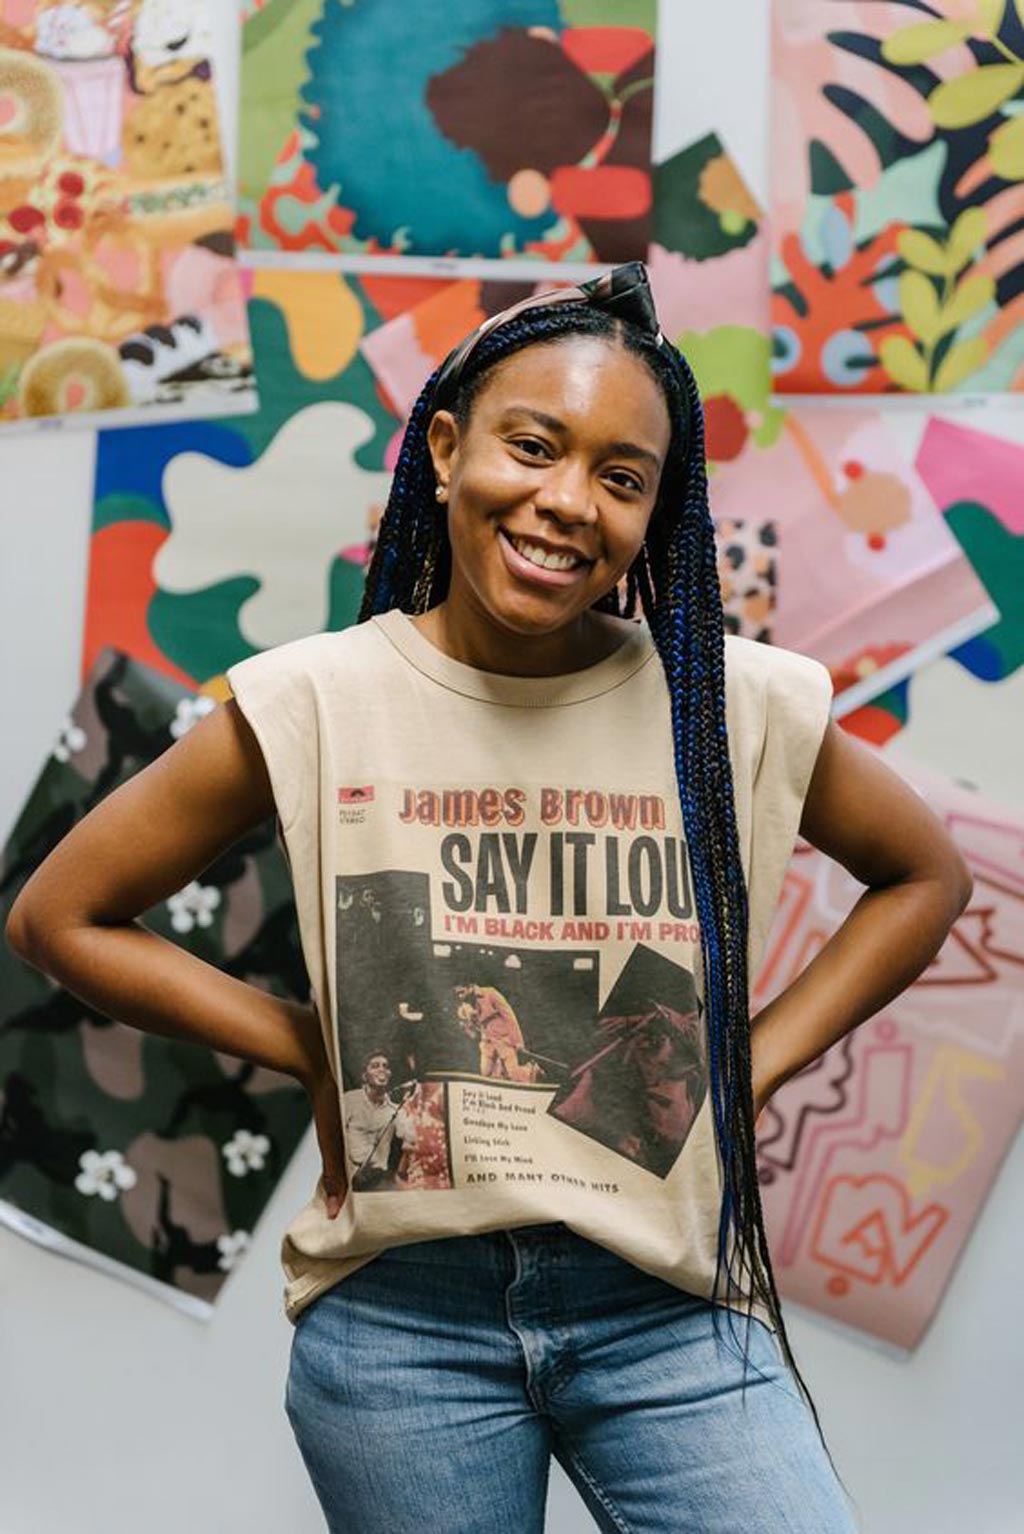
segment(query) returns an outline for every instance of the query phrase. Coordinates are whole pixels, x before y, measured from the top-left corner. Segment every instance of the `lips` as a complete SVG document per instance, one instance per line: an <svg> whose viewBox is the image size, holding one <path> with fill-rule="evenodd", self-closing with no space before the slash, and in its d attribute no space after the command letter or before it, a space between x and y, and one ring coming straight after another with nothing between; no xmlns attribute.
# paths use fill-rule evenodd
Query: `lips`
<svg viewBox="0 0 1024 1534"><path fill-rule="evenodd" d="M513 533L504 528L499 528L501 546L507 567L515 575L530 582L550 586L572 585L584 578L594 561L567 547L554 545L542 539Z"/></svg>

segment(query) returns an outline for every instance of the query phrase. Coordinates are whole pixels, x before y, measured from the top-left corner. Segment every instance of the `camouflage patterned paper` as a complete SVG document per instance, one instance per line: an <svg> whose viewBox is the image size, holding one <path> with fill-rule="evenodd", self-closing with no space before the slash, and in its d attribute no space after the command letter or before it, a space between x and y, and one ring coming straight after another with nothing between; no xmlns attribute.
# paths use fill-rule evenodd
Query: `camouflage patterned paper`
<svg viewBox="0 0 1024 1534"><path fill-rule="evenodd" d="M42 1244L131 1281L195 1316L207 1318L311 1119L306 1093L291 1079L233 1057L115 1023L84 1004L1 945L0 961L0 1222ZM5 919L27 878L60 839L103 797L151 762L215 704L110 647L100 653L5 846L0 871L0 921ZM299 946L289 873L269 820L223 854L200 878L142 917L146 926L237 977L277 994L305 1000L310 990Z"/></svg>

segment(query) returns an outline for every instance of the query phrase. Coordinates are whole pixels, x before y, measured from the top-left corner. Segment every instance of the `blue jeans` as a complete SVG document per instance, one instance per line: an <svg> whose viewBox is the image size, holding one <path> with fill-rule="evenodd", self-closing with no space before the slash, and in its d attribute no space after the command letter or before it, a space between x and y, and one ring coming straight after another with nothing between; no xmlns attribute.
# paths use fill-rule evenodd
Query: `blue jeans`
<svg viewBox="0 0 1024 1534"><path fill-rule="evenodd" d="M755 1318L750 1323L751 1364L741 1406L742 1362L726 1323L718 1340L708 1303L653 1277L558 1223L418 1242L387 1250L320 1296L300 1314L293 1333L285 1409L332 1534L542 1534L550 1457L554 1453L603 1532L632 1534L851 1534L857 1525L771 1330ZM736 1327L741 1342L747 1318L739 1314Z"/></svg>

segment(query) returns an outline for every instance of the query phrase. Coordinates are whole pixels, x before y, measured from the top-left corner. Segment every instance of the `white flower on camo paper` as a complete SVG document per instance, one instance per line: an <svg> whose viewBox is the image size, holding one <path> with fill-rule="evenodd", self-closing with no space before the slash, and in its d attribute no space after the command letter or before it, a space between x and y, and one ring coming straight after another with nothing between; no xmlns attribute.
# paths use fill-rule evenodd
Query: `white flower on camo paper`
<svg viewBox="0 0 1024 1534"><path fill-rule="evenodd" d="M250 1235L244 1231L238 1230L230 1234L222 1234L217 1239L217 1246L221 1255L218 1260L218 1265L220 1269L227 1272L231 1271L240 1257L244 1254L250 1243Z"/></svg>
<svg viewBox="0 0 1024 1534"><path fill-rule="evenodd" d="M60 762L67 762L72 754L80 752L87 743L87 737L85 731L68 716L63 723L57 742L53 750L53 754Z"/></svg>
<svg viewBox="0 0 1024 1534"><path fill-rule="evenodd" d="M222 1153L226 1160L229 1171L235 1176L244 1176L251 1170L263 1170L270 1147L270 1141L267 1136L253 1133L245 1129L239 1129L231 1140L222 1146Z"/></svg>
<svg viewBox="0 0 1024 1534"><path fill-rule="evenodd" d="M78 1191L88 1196L98 1195L106 1201L114 1201L120 1192L134 1187L137 1181L137 1173L125 1162L121 1152L115 1150L101 1152L91 1149L82 1154L79 1160L81 1170L75 1181L75 1186Z"/></svg>
<svg viewBox="0 0 1024 1534"><path fill-rule="evenodd" d="M176 738L180 738L185 734L205 715L211 712L216 706L215 700L207 695L200 695L193 698L184 698L177 703L175 719L169 725L171 735Z"/></svg>
<svg viewBox="0 0 1024 1534"><path fill-rule="evenodd" d="M184 934L191 932L194 927L208 928L212 925L214 912L220 904L222 892L215 886L203 886L197 881L191 881L188 885L167 900L167 906L171 913L171 924L175 931Z"/></svg>

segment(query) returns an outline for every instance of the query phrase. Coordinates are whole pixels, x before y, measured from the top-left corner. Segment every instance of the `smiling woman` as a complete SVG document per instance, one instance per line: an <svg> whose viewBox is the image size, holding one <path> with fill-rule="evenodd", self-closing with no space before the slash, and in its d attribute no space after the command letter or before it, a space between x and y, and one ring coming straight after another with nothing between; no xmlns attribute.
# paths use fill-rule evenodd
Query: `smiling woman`
<svg viewBox="0 0 1024 1534"><path fill-rule="evenodd" d="M725 634L696 382L684 358L661 337L640 266L492 317L426 383L406 430L357 625L269 649L230 668L233 697L77 826L28 882L10 918L11 942L93 1006L137 1026L188 1038L296 1076L311 1096L324 1174L283 1237L286 1313L295 1324L285 1408L332 1530L410 1534L428 1518L451 1534L541 1534L550 1454L556 1454L603 1529L665 1534L684 1528L847 1534L855 1525L786 1337L758 1193L754 1122L771 1093L908 985L933 957L971 890L962 859L920 797L829 722L830 676L806 656ZM277 813L292 875L314 1007L282 1004L158 940L135 920L268 814ZM848 918L794 983L751 1021L747 1002L798 830L869 886Z"/></svg>

